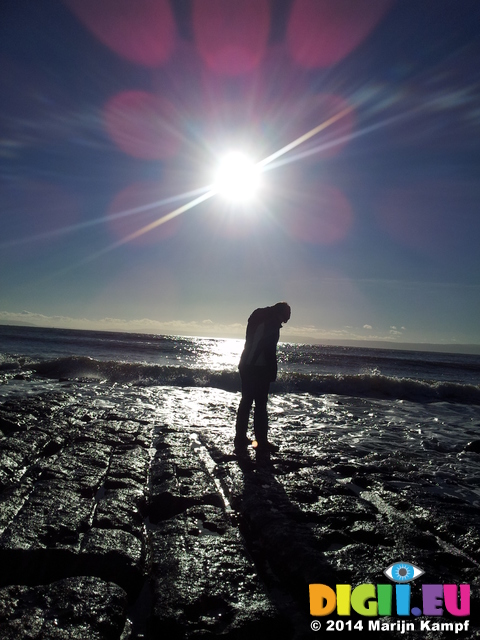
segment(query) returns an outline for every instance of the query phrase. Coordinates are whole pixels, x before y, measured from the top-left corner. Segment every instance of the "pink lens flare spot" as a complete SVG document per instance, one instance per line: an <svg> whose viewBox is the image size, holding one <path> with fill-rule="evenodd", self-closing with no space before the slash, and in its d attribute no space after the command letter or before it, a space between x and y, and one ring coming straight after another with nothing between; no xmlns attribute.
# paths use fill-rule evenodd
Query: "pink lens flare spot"
<svg viewBox="0 0 480 640"><path fill-rule="evenodd" d="M134 157L149 160L158 160L168 158L176 154L181 146L183 139L181 134L179 113L175 106L165 98L143 91L123 91L117 94L107 102L104 108L104 121L106 129L111 138L122 151Z"/></svg>
<svg viewBox="0 0 480 640"><path fill-rule="evenodd" d="M101 42L119 55L131 61L149 67L155 67L164 63L168 60L175 47L176 39L176 26L170 3L166 0L63 0L76 16L97 38Z"/></svg>
<svg viewBox="0 0 480 640"><path fill-rule="evenodd" d="M287 29L287 43L291 56L297 64L305 68L327 68L339 62L355 49L366 39L393 4L393 0L294 0Z"/></svg>
<svg viewBox="0 0 480 640"><path fill-rule="evenodd" d="M202 58L209 69L221 75L236 76L250 72L258 67L265 53L270 27L270 6L268 0L236 0L232 2L221 0L194 0L192 15L195 42Z"/></svg>

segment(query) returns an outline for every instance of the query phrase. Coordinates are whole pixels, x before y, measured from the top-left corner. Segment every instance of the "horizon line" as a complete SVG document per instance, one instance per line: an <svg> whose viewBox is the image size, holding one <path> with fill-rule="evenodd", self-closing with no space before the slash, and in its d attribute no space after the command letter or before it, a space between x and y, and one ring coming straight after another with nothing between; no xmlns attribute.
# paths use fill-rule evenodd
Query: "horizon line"
<svg viewBox="0 0 480 640"><path fill-rule="evenodd" d="M362 347L370 349L381 348L389 348L397 350L418 351L454 352L463 354L480 355L480 343L432 342L408 341L404 342L396 341L386 338L326 338L316 338L312 336L299 337L290 335L285 330L280 343L302 344L315 346ZM230 339L243 341L244 337L236 337L221 335L201 335L197 332L188 333L162 332L125 328L120 329L108 328L85 328L47 325L47 326L19 321L4 322L0 318L0 326L16 328L28 328L50 330L121 333L127 333L145 335L150 335L154 334L160 336L184 338L216 339L221 340Z"/></svg>

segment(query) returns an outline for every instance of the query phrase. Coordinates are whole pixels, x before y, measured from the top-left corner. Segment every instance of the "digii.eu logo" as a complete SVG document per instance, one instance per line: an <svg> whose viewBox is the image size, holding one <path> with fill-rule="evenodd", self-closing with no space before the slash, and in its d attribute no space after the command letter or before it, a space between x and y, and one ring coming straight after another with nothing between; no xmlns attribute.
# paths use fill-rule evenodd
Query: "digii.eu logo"
<svg viewBox="0 0 480 640"><path fill-rule="evenodd" d="M402 620L391 623L376 621L369 621L368 630L393 630L402 629L415 630L417 626L413 623L404 619L410 616L436 617L436 621L421 620L418 630L451 630L457 632L468 629L469 621L457 622L447 622L437 621L446 612L457 619L470 616L470 584L421 584L421 606L411 606L411 582L425 573L420 567L408 562L398 561L388 566L382 573L394 584L361 584L353 588L348 584L337 584L335 590L324 584L310 584L310 612L312 616L325 618L335 612L339 616L350 616L353 612L364 617L401 616ZM338 624L345 624L340 620L329 620L333 630L337 630ZM320 629L321 623L315 620L311 628ZM364 629L361 621L351 628Z"/></svg>

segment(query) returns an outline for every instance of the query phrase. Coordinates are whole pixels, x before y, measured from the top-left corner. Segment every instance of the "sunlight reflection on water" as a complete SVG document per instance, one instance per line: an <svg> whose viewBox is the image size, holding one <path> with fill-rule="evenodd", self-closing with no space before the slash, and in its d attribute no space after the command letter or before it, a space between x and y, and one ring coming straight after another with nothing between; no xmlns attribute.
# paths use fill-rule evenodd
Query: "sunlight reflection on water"
<svg viewBox="0 0 480 640"><path fill-rule="evenodd" d="M195 362L196 366L213 370L236 369L243 349L244 341L237 339L193 339L195 345L194 352Z"/></svg>

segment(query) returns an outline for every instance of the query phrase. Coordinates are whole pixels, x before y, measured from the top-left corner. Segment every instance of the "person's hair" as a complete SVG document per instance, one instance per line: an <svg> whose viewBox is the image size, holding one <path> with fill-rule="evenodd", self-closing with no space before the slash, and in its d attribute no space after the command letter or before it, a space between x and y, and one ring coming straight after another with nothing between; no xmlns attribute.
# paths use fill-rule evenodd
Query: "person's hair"
<svg viewBox="0 0 480 640"><path fill-rule="evenodd" d="M275 304L272 308L275 312L280 314L283 316L288 316L287 320L288 319L289 319L291 315L291 310L290 305L286 302L280 302Z"/></svg>
<svg viewBox="0 0 480 640"><path fill-rule="evenodd" d="M278 302L272 307L276 310L280 310L291 311L291 309L288 303L286 302Z"/></svg>

